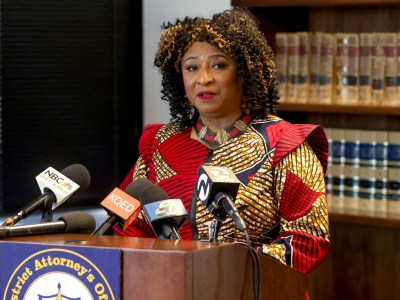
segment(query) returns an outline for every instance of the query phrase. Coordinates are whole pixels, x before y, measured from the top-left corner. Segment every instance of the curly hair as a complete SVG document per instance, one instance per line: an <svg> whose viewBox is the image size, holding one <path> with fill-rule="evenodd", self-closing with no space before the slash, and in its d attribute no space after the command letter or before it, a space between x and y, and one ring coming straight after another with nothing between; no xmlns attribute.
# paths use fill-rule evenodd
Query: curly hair
<svg viewBox="0 0 400 300"><path fill-rule="evenodd" d="M178 18L174 24L169 22L162 25L163 33L160 38L154 64L160 70L162 77L162 99L169 102L171 122L176 122L181 129L188 128L198 117L198 111L190 111L193 109L185 95L183 80L180 68L182 56L195 42L207 42L218 48L236 61L238 68L238 74L244 83L244 91L242 107L245 112L252 115L254 119L263 119L269 114L275 115L279 99L277 85L276 70L274 54L264 35L259 28L259 23L254 16L248 9L241 7L234 7L231 9L215 14L209 19L201 17L186 17L182 20Z"/></svg>

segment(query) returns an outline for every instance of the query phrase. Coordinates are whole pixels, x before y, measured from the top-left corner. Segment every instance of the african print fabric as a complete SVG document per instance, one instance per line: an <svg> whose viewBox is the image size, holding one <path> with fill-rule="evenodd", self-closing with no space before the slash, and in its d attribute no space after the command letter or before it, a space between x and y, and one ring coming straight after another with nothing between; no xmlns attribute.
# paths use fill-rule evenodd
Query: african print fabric
<svg viewBox="0 0 400 300"><path fill-rule="evenodd" d="M163 188L170 198L180 198L191 217L179 230L183 239L199 239L208 234L208 224L215 218L202 203L192 195L197 179L198 168L206 162L215 165L229 167L236 175L241 183L235 202L236 207L242 207L241 216L245 223L253 245L260 251L304 273L308 273L320 263L327 253L329 246L329 227L324 176L327 166L328 146L324 130L317 125L301 124L291 124L275 116L262 120L252 121L244 133L227 141L214 151L199 142L190 138L191 127L182 132L172 124L154 124L146 126L139 143L139 158L121 185L122 190L136 178L144 177ZM124 231L117 227L115 231L117 235L129 236L156 237L151 228L142 218L138 218ZM244 239L229 218L222 224L219 234L219 241L231 241Z"/></svg>

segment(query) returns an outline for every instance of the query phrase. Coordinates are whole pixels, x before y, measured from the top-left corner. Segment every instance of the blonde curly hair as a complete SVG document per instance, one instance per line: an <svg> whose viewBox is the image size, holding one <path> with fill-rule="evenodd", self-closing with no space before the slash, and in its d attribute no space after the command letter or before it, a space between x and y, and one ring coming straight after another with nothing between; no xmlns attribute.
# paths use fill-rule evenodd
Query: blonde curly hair
<svg viewBox="0 0 400 300"><path fill-rule="evenodd" d="M245 113L251 114L254 119L263 119L269 114L275 115L279 99L277 85L275 59L274 54L264 35L259 28L259 23L252 13L248 9L241 7L234 7L229 10L214 14L210 19L200 17L177 19L174 24L169 22L162 25L163 32L160 38L154 64L160 70L162 77L162 99L169 102L171 122L176 122L182 130L193 124L198 119L198 111L193 114L189 101L185 97L185 93L181 71L181 59L185 52L196 42L207 42L213 45L235 60L238 67L238 74L244 83L244 94L242 106Z"/></svg>

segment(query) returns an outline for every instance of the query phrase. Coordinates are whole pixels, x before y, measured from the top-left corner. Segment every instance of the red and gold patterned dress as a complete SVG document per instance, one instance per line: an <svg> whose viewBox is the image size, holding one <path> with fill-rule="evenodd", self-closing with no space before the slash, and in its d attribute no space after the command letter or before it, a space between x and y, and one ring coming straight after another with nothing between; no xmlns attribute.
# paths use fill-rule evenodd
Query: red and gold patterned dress
<svg viewBox="0 0 400 300"><path fill-rule="evenodd" d="M172 198L180 198L191 216L179 230L183 239L199 239L208 232L207 224L215 218L201 202L192 197L197 178L198 168L205 163L228 167L235 173L241 183L235 202L237 207L246 206L241 213L254 247L260 251L304 273L309 273L322 261L328 250L330 242L325 181L324 176L327 167L328 145L324 131L320 126L304 124L292 124L272 115L264 120L252 121L244 132L239 136L232 138L215 150L211 150L201 143L190 138L191 128L181 131L172 124L154 124L146 126L139 143L139 158L121 185L122 190L136 178L144 177L161 187ZM141 218L137 218L124 232L116 226L115 234L125 236L155 237L151 227ZM219 241L229 241L242 239L240 232L236 230L232 221L228 217L219 230Z"/></svg>

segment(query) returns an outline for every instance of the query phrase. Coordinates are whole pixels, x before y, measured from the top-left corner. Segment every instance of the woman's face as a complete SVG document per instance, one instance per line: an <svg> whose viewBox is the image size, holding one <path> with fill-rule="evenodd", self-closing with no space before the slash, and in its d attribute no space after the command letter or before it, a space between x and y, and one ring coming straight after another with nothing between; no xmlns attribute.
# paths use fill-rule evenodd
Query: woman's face
<svg viewBox="0 0 400 300"><path fill-rule="evenodd" d="M202 119L218 118L237 119L243 114L241 108L243 92L243 82L238 78L237 69L237 65L235 61L224 53L212 45L206 42L195 42L186 52L182 59L181 67L186 95L191 103L196 107Z"/></svg>

